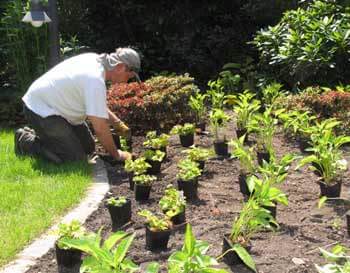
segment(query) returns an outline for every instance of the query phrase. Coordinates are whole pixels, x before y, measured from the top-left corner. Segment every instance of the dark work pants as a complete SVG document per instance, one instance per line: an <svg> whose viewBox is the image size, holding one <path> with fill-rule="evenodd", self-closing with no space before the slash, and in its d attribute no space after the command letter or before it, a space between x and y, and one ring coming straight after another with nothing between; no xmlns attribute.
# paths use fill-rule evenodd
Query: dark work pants
<svg viewBox="0 0 350 273"><path fill-rule="evenodd" d="M34 150L32 154L40 154L43 149L48 150L58 156L63 161L69 161L86 160L88 155L94 152L95 148L95 143L92 135L86 123L79 125L72 125L67 120L60 116L50 116L43 118L24 106L24 114L29 124L35 131L35 137L32 138L33 143L31 145Z"/></svg>

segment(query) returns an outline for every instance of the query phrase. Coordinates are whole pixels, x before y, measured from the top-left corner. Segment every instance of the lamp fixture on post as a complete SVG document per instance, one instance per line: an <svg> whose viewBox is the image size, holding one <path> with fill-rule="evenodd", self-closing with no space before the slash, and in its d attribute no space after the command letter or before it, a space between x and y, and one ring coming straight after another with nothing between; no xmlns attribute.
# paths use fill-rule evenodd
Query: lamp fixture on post
<svg viewBox="0 0 350 273"><path fill-rule="evenodd" d="M52 21L51 20L48 16L43 9L41 5L40 0L31 0L31 5L30 12L29 10L23 18L22 21L27 23L31 23L34 27L40 27L43 23L47 23Z"/></svg>

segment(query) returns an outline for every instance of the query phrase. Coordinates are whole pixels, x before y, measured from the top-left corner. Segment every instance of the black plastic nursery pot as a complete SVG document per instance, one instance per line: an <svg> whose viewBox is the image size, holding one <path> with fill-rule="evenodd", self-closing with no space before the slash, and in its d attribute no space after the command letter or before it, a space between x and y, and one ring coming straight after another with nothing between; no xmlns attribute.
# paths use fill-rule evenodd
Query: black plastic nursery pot
<svg viewBox="0 0 350 273"><path fill-rule="evenodd" d="M131 220L131 200L129 199L128 198L126 203L119 207L106 204L111 217L112 223L112 232L116 231L122 226L127 223Z"/></svg>
<svg viewBox="0 0 350 273"><path fill-rule="evenodd" d="M203 160L199 160L201 161L196 161L199 165L199 170L200 168L203 172L205 165L205 161Z"/></svg>
<svg viewBox="0 0 350 273"><path fill-rule="evenodd" d="M82 261L81 257L83 253L79 250L71 249L60 249L56 242L55 246L56 254L56 259L58 267L58 272L61 273L78 273L80 272L80 268Z"/></svg>
<svg viewBox="0 0 350 273"><path fill-rule="evenodd" d="M177 182L178 182L178 189L183 191L186 198L186 200L190 200L197 199L198 197L198 179L196 179L188 181L184 181L179 179Z"/></svg>
<svg viewBox="0 0 350 273"><path fill-rule="evenodd" d="M171 229L166 230L162 231L152 231L146 224L146 248L152 251L155 250L163 250L167 249L167 247L169 239L171 233Z"/></svg>
<svg viewBox="0 0 350 273"><path fill-rule="evenodd" d="M227 141L222 140L220 141L214 141L214 147L215 153L219 156L228 156L228 145Z"/></svg>
<svg viewBox="0 0 350 273"><path fill-rule="evenodd" d="M244 266L244 262L243 262L235 251L230 251L223 257L223 261L228 265L234 265L243 264ZM225 234L223 238L223 244L222 253L224 253L233 247L233 245L230 239L229 238L229 234ZM246 247L247 251L251 250L250 249L250 247Z"/></svg>
<svg viewBox="0 0 350 273"><path fill-rule="evenodd" d="M134 184L133 177L134 179L134 174L133 172L129 172L128 174L129 186L130 190L132 190L133 192L134 188Z"/></svg>
<svg viewBox="0 0 350 273"><path fill-rule="evenodd" d="M347 228L348 235L350 238L350 212L349 210L346 214Z"/></svg>
<svg viewBox="0 0 350 273"><path fill-rule="evenodd" d="M135 184L134 189L135 195L135 199L138 201L148 200L150 195L150 192L152 187L151 185Z"/></svg>
<svg viewBox="0 0 350 273"><path fill-rule="evenodd" d="M247 178L248 177L252 174L241 173L243 172L241 172L238 177L238 179L240 191L243 195L248 196L250 195L250 193L246 182Z"/></svg>
<svg viewBox="0 0 350 273"><path fill-rule="evenodd" d="M270 153L265 151L257 151L257 157L258 163L261 167L263 164L264 159L267 163L270 162Z"/></svg>
<svg viewBox="0 0 350 273"><path fill-rule="evenodd" d="M341 190L341 181L340 181L335 184L328 185L321 181L319 182L320 188L321 196L325 196L331 198L336 198L340 196Z"/></svg>
<svg viewBox="0 0 350 273"><path fill-rule="evenodd" d="M193 145L194 143L194 133L190 134L184 135L179 135L181 145L184 147L189 147Z"/></svg>
<svg viewBox="0 0 350 273"><path fill-rule="evenodd" d="M151 165L151 167L147 169L147 174L152 175L156 175L160 173L161 167L162 162L158 161L148 160L145 161Z"/></svg>
<svg viewBox="0 0 350 273"><path fill-rule="evenodd" d="M175 225L183 224L186 221L185 210L184 211L170 218L171 222Z"/></svg>

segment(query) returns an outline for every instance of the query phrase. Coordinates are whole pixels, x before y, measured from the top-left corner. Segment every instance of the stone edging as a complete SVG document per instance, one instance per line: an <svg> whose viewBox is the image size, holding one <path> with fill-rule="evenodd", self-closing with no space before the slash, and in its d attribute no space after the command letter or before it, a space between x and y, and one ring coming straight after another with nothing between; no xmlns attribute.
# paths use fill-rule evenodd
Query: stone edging
<svg viewBox="0 0 350 273"><path fill-rule="evenodd" d="M76 219L83 223L85 222L89 215L97 209L99 204L109 190L108 178L106 169L102 160L97 159L93 169L93 183L87 192L87 196L82 200L80 204L71 211L58 222L63 223L67 223L74 219ZM37 239L16 256L16 259L8 264L0 270L0 273L24 273L37 262L35 260L46 254L54 245L58 235L53 235L53 231L58 229L58 224L55 224L44 234Z"/></svg>

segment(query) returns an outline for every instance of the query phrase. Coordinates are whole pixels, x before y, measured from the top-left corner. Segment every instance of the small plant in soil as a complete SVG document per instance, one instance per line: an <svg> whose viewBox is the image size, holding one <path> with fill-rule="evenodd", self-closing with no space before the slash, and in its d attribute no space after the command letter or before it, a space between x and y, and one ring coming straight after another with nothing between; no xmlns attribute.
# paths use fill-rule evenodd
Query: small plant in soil
<svg viewBox="0 0 350 273"><path fill-rule="evenodd" d="M214 268L219 264L216 259L206 254L210 246L207 242L203 241L196 240L193 234L191 225L187 223L184 244L181 250L176 252L172 253L168 260L168 273L202 273L206 272L219 273L229 273L223 269Z"/></svg>
<svg viewBox="0 0 350 273"><path fill-rule="evenodd" d="M145 174L141 174L143 175L135 176L133 180L135 184L134 189L135 195L135 199L139 201L142 200L148 200L152 186L153 182L157 180L156 176Z"/></svg>
<svg viewBox="0 0 350 273"><path fill-rule="evenodd" d="M144 157L140 157L134 160L130 159L129 159L125 161L125 170L130 173L132 173L135 175L140 175L146 173L147 169L151 167L151 165L150 164L146 162L146 158Z"/></svg>
<svg viewBox="0 0 350 273"><path fill-rule="evenodd" d="M320 273L340 273L344 272L345 273L350 272L350 249L339 244L338 244L332 248L330 252L322 248L319 248L322 255L326 260L328 263L322 266L315 264L316 269Z"/></svg>
<svg viewBox="0 0 350 273"><path fill-rule="evenodd" d="M337 136L330 130L326 130L321 134L317 134L312 135L312 143L315 145L307 150L313 153L308 156L303 158L299 163L297 169L306 164L312 163L309 168L319 174L321 178L320 184L321 188L321 194L330 197L339 197L340 193L340 187L341 183L342 175L347 168L347 161L343 157L342 152L340 148L343 144L350 142L350 136ZM323 189L323 185L327 187L338 185L339 192L328 193L328 196Z"/></svg>
<svg viewBox="0 0 350 273"><path fill-rule="evenodd" d="M121 231L114 233L102 243L101 228L96 235L93 233L80 239L64 239L63 243L71 248L77 249L85 252L88 256L83 261L80 272L95 273L104 273L108 272L113 273L130 273L139 271L139 267L130 259L126 257L127 252L136 234L131 234Z"/></svg>
<svg viewBox="0 0 350 273"><path fill-rule="evenodd" d="M221 140L225 140L225 134L223 133L221 137L220 134L219 130L224 130L226 126L228 121L230 120L230 116L225 113L222 109L213 109L210 113L210 120L212 127L212 128L214 131L215 140L217 141Z"/></svg>
<svg viewBox="0 0 350 273"><path fill-rule="evenodd" d="M183 147L188 147L194 144L194 137L195 127L194 125L189 123L185 123L184 125L178 125L174 126L170 132L172 134L178 134L180 139L180 142Z"/></svg>
<svg viewBox="0 0 350 273"><path fill-rule="evenodd" d="M156 181L157 177L152 175L143 174L141 175L135 176L134 179L135 184L140 185L144 185L151 186L154 181Z"/></svg>
<svg viewBox="0 0 350 273"><path fill-rule="evenodd" d="M210 97L212 109L223 109L226 97L223 84L219 78L218 80L214 81L210 81L208 82L208 86L210 87L207 91L207 93Z"/></svg>
<svg viewBox="0 0 350 273"><path fill-rule="evenodd" d="M183 196L183 192L176 189L171 185L168 185L162 198L160 199L159 204L161 209L166 215L168 217L173 221L173 217L183 213L185 212L186 204L185 197Z"/></svg>
<svg viewBox="0 0 350 273"><path fill-rule="evenodd" d="M160 150L164 149L168 146L169 142L169 135L165 134L164 133L159 136L158 137L156 131L148 131L146 135L146 140L143 144L146 148L156 150Z"/></svg>
<svg viewBox="0 0 350 273"><path fill-rule="evenodd" d="M171 222L170 222L168 217L166 215L164 218L160 218L158 217L148 210L145 209L140 211L139 210L138 215L139 215L146 218L146 223L152 231L162 231L170 229L172 226Z"/></svg>
<svg viewBox="0 0 350 273"><path fill-rule="evenodd" d="M197 125L205 123L206 116L207 110L205 103L206 98L207 100L208 95L206 94L201 94L200 92L196 92L195 94L190 96L189 103L190 108L195 112L196 118L196 123Z"/></svg>
<svg viewBox="0 0 350 273"><path fill-rule="evenodd" d="M263 97L262 100L266 108L273 107L277 99L282 96L286 95L285 92L281 91L282 85L282 84L275 82L272 83L263 88L262 93Z"/></svg>
<svg viewBox="0 0 350 273"><path fill-rule="evenodd" d="M126 197L122 196L121 196L117 198L113 197L111 197L107 199L107 205L108 205L116 207L120 207L127 203L127 201Z"/></svg>
<svg viewBox="0 0 350 273"><path fill-rule="evenodd" d="M298 111L294 110L296 111L283 112L285 113L280 114L278 118L282 121L283 127L286 135L290 137L298 137L300 141L300 139L304 139L304 140L308 139L306 132L305 134L305 129L310 127L313 122L316 118L317 117L313 115L308 111L302 112Z"/></svg>
<svg viewBox="0 0 350 273"><path fill-rule="evenodd" d="M183 191L185 196L186 196L187 200L195 199L197 198L198 184L198 178L201 174L201 171L199 167L199 164L189 159L182 159L178 164L178 166L179 170L177 175L178 183L178 188Z"/></svg>
<svg viewBox="0 0 350 273"><path fill-rule="evenodd" d="M165 156L165 153L159 150L146 150L143 155L146 159L146 161L155 161L162 162Z"/></svg>
<svg viewBox="0 0 350 273"><path fill-rule="evenodd" d="M272 223L276 224L271 215L266 209L260 207L257 201L253 198L249 198L247 202L244 205L238 217L236 217L232 224L231 233L226 237L224 237L223 255L226 263L231 264L243 263L255 272L256 272L256 267L254 261L246 249L249 248L250 238L257 232L270 226L271 222Z"/></svg>
<svg viewBox="0 0 350 273"><path fill-rule="evenodd" d="M186 154L189 159L196 162L201 161L205 161L207 160L214 154L212 150L204 148L192 146L192 147L181 152L185 154Z"/></svg>
<svg viewBox="0 0 350 273"><path fill-rule="evenodd" d="M57 242L57 246L61 249L69 249L69 247L68 247L62 243L62 240L66 238L78 238L82 237L85 233L85 228L81 226L81 223L77 220L72 220L71 222L67 224L63 223L59 224L58 229L58 236L59 238Z"/></svg>
<svg viewBox="0 0 350 273"><path fill-rule="evenodd" d="M238 138L244 134L249 130L248 125L250 121L253 114L259 110L260 106L260 102L254 98L255 95L251 93L248 90L243 93L238 95L237 99L236 104L233 109L236 114L237 124L237 134Z"/></svg>

